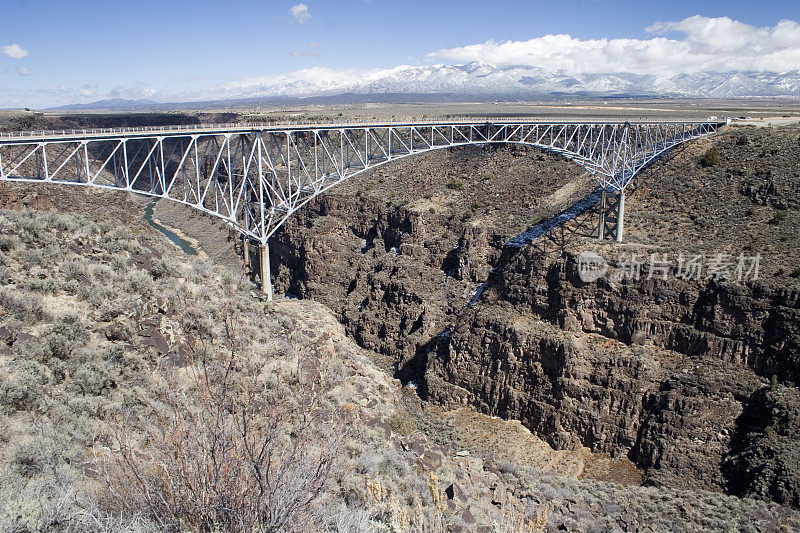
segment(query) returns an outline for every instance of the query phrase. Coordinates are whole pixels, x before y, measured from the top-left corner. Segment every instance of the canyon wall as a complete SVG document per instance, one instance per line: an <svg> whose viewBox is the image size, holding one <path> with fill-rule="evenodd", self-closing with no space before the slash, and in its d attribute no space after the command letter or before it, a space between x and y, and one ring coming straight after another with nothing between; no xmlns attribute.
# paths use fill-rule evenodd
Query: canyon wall
<svg viewBox="0 0 800 533"><path fill-rule="evenodd" d="M521 247L503 245L513 236L508 227L423 207L405 198L386 198L345 189L321 197L291 219L271 242L277 290L328 304L360 345L387 355L402 380L414 382L423 398L444 404L469 404L488 414L517 419L555 447L580 448L627 456L643 469L648 483L721 490L761 496L797 506L798 449L796 385L800 376L800 288L781 265L792 257L777 248L798 246L789 229L797 213L788 210L790 221L779 227L771 200L752 197L741 183L754 181L745 164L725 160L735 146L746 162L759 147L754 141L744 150L738 138L729 133L714 140L723 155L720 168L698 171L697 156L707 146L696 142L649 169L639 190L632 191L627 244L599 243L589 238L591 214ZM577 272L577 254L588 247L606 256L630 249L644 254L707 243L734 251L738 237L750 247L768 238L776 243L762 269L762 280L750 282L670 279L581 282ZM693 210L672 197L678 178L686 195L686 174L691 175ZM742 215L749 217L748 233L730 231ZM470 176L483 173L478 164ZM727 188L737 194L726 199Z"/></svg>

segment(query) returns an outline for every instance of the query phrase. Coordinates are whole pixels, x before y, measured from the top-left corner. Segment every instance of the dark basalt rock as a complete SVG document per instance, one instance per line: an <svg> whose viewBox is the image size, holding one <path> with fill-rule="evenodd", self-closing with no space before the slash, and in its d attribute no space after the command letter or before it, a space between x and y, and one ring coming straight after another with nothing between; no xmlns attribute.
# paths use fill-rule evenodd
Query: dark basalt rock
<svg viewBox="0 0 800 533"><path fill-rule="evenodd" d="M391 357L401 380L415 382L422 397L442 404L468 404L487 414L517 419L555 447L573 449L583 446L615 456L626 455L645 471L645 481L652 484L728 491L740 495L757 495L796 507L800 436L791 430L799 418L792 399L779 401L763 392L773 377L793 392L800 381L800 291L760 282L743 284L722 281L666 279L583 282L578 278L576 252L553 236L521 248L502 246L509 238L477 224L458 222L438 214L419 212L368 197L330 194L310 204L276 234L271 244L276 287L291 294L320 301L331 308L360 345Z"/></svg>
<svg viewBox="0 0 800 533"><path fill-rule="evenodd" d="M738 421L739 426L732 452L723 465L722 472L726 478L728 489L735 494L759 497L800 508L800 486L796 483L800 476L800 448L797 443L800 439L800 392L795 388L774 384L756 391L746 402L744 410Z"/></svg>

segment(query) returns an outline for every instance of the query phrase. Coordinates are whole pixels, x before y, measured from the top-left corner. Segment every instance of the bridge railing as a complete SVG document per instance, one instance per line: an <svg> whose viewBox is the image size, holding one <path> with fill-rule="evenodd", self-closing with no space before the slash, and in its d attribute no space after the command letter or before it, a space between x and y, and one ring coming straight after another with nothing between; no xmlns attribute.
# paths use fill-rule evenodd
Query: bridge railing
<svg viewBox="0 0 800 533"><path fill-rule="evenodd" d="M541 124L624 124L626 121L614 120L569 120L504 117L444 117L438 120L415 120L335 121L320 120L308 121L213 123L115 128L94 128L51 130L36 130L9 132L0 131L0 140L44 140L56 138L95 135L110 135L176 133L184 133L233 130L240 131L312 128L322 126L326 128L384 126L426 126L446 124L520 123ZM698 119L684 121L644 120L627 121L631 124L719 123L724 121Z"/></svg>

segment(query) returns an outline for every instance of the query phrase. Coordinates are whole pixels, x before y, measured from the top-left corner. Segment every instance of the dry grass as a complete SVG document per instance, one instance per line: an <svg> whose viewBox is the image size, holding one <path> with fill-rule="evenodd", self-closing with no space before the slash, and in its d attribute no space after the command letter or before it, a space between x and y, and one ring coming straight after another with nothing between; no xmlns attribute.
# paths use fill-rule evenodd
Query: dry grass
<svg viewBox="0 0 800 533"><path fill-rule="evenodd" d="M262 302L251 297L252 285L240 275L202 259L182 256L146 229L133 225L128 233L94 217L47 213L0 211L0 266L7 281L0 290L0 502L0 531L140 531L268 528L268 524L304 531L439 531L459 525L469 530L482 525L498 531L537 530L544 523L619 524L621 519L614 511L571 518L561 505L568 498L581 501L607 495L636 501L643 521L661 505L661 516L676 516L687 495L672 496L665 505L660 491L567 480L525 469L491 469L478 457L454 456L464 442L478 443L478 421L450 425L452 448L440 447L423 436L433 427L407 412L401 399L405 392L344 334L342 326L320 305L305 301ZM735 523L745 512L758 511L765 521L782 517L772 506L706 495L704 513ZM274 457L270 479L283 476L286 489L261 492L252 450L258 442ZM502 481L517 495L499 506L492 504ZM301 494L299 505L269 504L278 495ZM425 441L423 457L408 439ZM504 445L498 440L484 442L485 451ZM382 486L380 499L366 481ZM210 449L221 462L208 463Z"/></svg>

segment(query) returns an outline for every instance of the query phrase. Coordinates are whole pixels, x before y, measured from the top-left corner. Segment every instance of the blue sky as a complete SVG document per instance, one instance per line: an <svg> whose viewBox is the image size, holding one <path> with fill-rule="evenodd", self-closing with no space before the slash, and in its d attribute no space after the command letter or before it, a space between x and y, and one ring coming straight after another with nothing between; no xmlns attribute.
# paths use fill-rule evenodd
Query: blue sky
<svg viewBox="0 0 800 533"><path fill-rule="evenodd" d="M384 69L404 64L423 65L435 62L459 63L474 59L502 62L526 56L535 64L540 60L523 51L550 41L530 41L548 35L567 34L577 41L562 53L570 54L585 41L601 39L686 39L686 27L663 27L654 33L653 24L659 21L678 22L697 15L704 17L688 31L703 35L707 18L727 17L749 28L774 28L782 20L800 21L800 1L747 2L730 0L653 2L586 0L574 2L526 2L490 1L427 2L387 0L291 1L193 1L173 0L126 2L111 0L2 0L0 15L0 107L21 106L40 107L117 96L130 98L147 97L158 100L180 100L222 95L239 80L272 76L321 66L335 71ZM791 68L797 55L792 41L775 68ZM719 35L709 35L709 42L719 41ZM497 46L508 41L519 46Z"/></svg>

